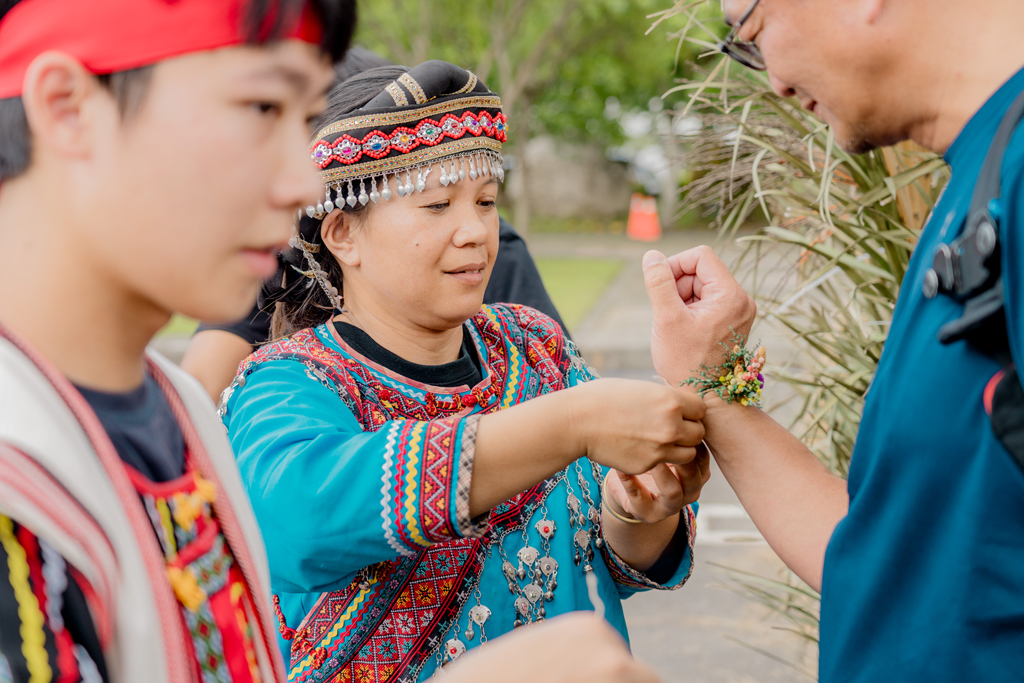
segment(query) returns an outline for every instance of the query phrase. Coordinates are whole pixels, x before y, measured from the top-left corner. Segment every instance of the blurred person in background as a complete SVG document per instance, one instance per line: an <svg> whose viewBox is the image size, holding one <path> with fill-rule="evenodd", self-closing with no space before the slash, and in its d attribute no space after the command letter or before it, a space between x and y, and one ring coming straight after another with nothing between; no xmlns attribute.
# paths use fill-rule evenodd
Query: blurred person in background
<svg viewBox="0 0 1024 683"><path fill-rule="evenodd" d="M820 676L822 683L1021 681L1024 667L1024 396L1017 367L1024 363L1024 151L1024 3L1014 0L729 0L723 4L733 29L719 48L748 67L765 70L777 95L796 99L831 127L837 143L847 152L862 153L907 139L945 155L953 175L918 241L866 401L847 482L829 472L799 440L759 410L707 394L707 441L728 481L772 548L801 579L821 593ZM686 381L698 367L722 363L721 341L731 345L732 330L747 334L756 311L751 300L711 250L699 249L668 258L651 251L643 261L655 317L652 350L658 372L670 382Z"/></svg>
<svg viewBox="0 0 1024 683"><path fill-rule="evenodd" d="M253 308L245 318L233 323L221 324L205 322L201 324L191 341L181 364L182 368L198 379L216 403L234 377L240 362L269 340L273 307L262 291ZM518 303L538 310L553 318L568 333L541 279L539 272L524 240L504 218L499 218L499 252L484 295L484 303ZM341 83L368 69L392 63L364 48L352 47L336 69L336 82ZM285 274L280 270L271 280L280 280Z"/></svg>

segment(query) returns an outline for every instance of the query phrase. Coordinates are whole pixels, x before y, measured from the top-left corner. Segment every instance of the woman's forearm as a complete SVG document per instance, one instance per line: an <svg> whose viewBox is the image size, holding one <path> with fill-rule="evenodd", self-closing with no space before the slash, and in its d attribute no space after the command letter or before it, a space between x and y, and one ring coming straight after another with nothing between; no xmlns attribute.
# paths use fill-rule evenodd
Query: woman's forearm
<svg viewBox="0 0 1024 683"><path fill-rule="evenodd" d="M636 570L644 572L651 568L662 555L675 536L681 517L677 514L654 524L641 523L632 524L621 521L613 516L607 509L602 509L602 523L605 540L620 558ZM614 505L614 502L608 502L604 505Z"/></svg>
<svg viewBox="0 0 1024 683"><path fill-rule="evenodd" d="M585 441L577 437L577 423L582 417L573 414L573 405L576 397L574 388L544 395L482 417L478 427L470 495L470 513L474 517L484 514L497 505L558 472L586 453Z"/></svg>

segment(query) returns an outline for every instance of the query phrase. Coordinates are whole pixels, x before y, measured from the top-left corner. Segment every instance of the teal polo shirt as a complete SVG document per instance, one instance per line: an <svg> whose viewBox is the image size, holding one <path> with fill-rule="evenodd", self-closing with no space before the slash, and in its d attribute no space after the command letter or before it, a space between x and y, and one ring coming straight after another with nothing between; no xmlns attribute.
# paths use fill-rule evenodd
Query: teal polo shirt
<svg viewBox="0 0 1024 683"><path fill-rule="evenodd" d="M960 316L964 307L947 296L925 299L921 286L937 245L950 242L962 231L976 180L993 137L1010 104L1024 88L1024 70L1009 80L972 118L946 154L953 177L922 234L904 281L888 339L868 396L849 474L850 509L830 539L825 560L821 612L820 679L823 683L913 682L944 683L1024 681L1024 474L994 435L983 404L983 390L1000 366L962 341L945 347L936 339L940 327ZM1007 318L1012 353L1018 369L1024 364L1024 129L1020 127L1008 148L1003 163L1002 193L1006 214L1000 228Z"/></svg>

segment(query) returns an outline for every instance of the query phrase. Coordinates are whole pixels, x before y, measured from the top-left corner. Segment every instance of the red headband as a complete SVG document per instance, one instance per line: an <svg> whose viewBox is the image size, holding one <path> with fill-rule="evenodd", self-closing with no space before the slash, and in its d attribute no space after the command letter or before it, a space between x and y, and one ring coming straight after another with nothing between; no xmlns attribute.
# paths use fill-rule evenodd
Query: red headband
<svg viewBox="0 0 1024 683"><path fill-rule="evenodd" d="M56 50L74 57L93 73L106 74L141 67L184 54L244 44L243 21L246 0L22 0L0 22L0 99L19 96L22 92L25 74L31 62L44 51ZM285 32L285 36L316 44L321 39L321 29L312 18L307 5L299 25Z"/></svg>

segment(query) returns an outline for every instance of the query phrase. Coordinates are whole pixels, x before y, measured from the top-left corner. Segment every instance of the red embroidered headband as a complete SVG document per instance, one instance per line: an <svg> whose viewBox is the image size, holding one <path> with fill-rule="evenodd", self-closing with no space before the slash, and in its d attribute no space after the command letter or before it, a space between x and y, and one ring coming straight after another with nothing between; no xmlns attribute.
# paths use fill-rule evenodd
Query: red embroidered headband
<svg viewBox="0 0 1024 683"><path fill-rule="evenodd" d="M368 104L323 128L316 136L311 147L311 157L320 169L326 192L325 199L316 206L307 206L306 215L320 219L344 202L352 206L391 199L389 180L393 175L399 197L423 190L428 177L437 165L442 186L487 174L503 180L501 149L507 138L507 120L501 109L501 100L471 73L447 62L435 60L421 64L391 83Z"/></svg>
<svg viewBox="0 0 1024 683"><path fill-rule="evenodd" d="M247 0L22 0L0 20L0 99L19 96L22 92L24 77L31 62L41 53L54 49L74 57L93 73L106 74L145 66L188 53L239 45L246 42L243 27ZM307 7L293 29L286 31L285 36L316 44L321 40L321 29L313 19Z"/></svg>

